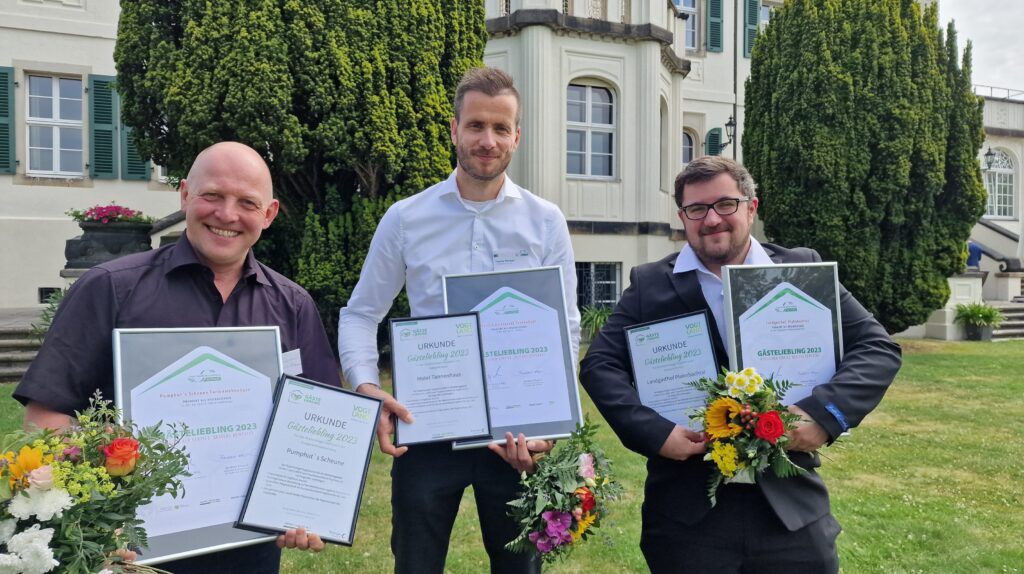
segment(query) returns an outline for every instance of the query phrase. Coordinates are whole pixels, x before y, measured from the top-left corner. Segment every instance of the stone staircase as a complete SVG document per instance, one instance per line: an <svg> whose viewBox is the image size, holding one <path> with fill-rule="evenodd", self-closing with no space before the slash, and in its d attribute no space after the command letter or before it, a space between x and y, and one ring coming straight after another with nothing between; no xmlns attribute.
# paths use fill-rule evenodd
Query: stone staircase
<svg viewBox="0 0 1024 574"><path fill-rule="evenodd" d="M1000 309L1006 318L1000 326L993 331L993 340L1016 339L1024 338L1024 301L1021 302L991 303L995 306Z"/></svg>
<svg viewBox="0 0 1024 574"><path fill-rule="evenodd" d="M20 381L31 362L35 357L39 347L39 342L32 334L31 326L0 326L0 383L16 383Z"/></svg>

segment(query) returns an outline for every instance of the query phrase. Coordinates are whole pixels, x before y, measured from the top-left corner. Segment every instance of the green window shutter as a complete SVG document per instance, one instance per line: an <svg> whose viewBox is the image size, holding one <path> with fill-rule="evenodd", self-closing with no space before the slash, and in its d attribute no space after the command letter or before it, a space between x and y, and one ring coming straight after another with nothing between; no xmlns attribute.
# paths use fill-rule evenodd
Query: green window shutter
<svg viewBox="0 0 1024 574"><path fill-rule="evenodd" d="M750 58L759 27L759 21L761 4L760 0L745 0L744 57Z"/></svg>
<svg viewBox="0 0 1024 574"><path fill-rule="evenodd" d="M16 166L15 155L14 103L14 69L10 67L0 67L0 174L14 174Z"/></svg>
<svg viewBox="0 0 1024 574"><path fill-rule="evenodd" d="M121 156L121 179L128 180L150 180L150 162L146 161L140 154L131 129L123 124L121 124L121 138L120 142Z"/></svg>
<svg viewBox="0 0 1024 574"><path fill-rule="evenodd" d="M723 40L723 0L707 0L707 15L706 22L707 26L706 43L706 50L709 52L722 52L724 43Z"/></svg>
<svg viewBox="0 0 1024 574"><path fill-rule="evenodd" d="M116 106L116 93L113 85L116 77L111 76L89 75L89 134L90 150L89 154L90 176L95 179L116 179L118 175L117 132L118 116Z"/></svg>
<svg viewBox="0 0 1024 574"><path fill-rule="evenodd" d="M719 156L721 149L722 128L713 128L707 132L705 140L705 147L706 155L711 156Z"/></svg>

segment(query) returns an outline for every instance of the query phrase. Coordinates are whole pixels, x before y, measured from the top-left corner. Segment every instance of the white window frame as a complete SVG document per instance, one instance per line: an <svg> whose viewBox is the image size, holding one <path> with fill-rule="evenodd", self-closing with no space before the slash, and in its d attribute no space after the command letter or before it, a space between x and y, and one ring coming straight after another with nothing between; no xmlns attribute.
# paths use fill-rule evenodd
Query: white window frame
<svg viewBox="0 0 1024 574"><path fill-rule="evenodd" d="M682 155L682 163L684 167L698 157L697 153L699 142L699 140L695 134L690 130L684 128L682 135L681 147ZM690 151L690 158L688 161L686 153L688 146ZM689 147L687 144L687 139L689 139Z"/></svg>
<svg viewBox="0 0 1024 574"><path fill-rule="evenodd" d="M987 195L985 219L1009 220L1016 219L1018 215L1018 208L1015 171L1015 164L1007 152L1000 150L994 150L995 156L992 166L983 173L983 180Z"/></svg>
<svg viewBox="0 0 1024 574"><path fill-rule="evenodd" d="M684 25L684 48L690 51L694 51L698 50L700 46L699 37L699 23L698 12L699 0L678 0L677 5L680 11L688 15Z"/></svg>
<svg viewBox="0 0 1024 574"><path fill-rule="evenodd" d="M86 112L84 105L85 78L63 75L39 73L26 73L25 141L26 157L26 175L72 178L84 178L86 158L85 139L87 137L84 120ZM49 128L52 133L52 146L49 148L52 154L52 170L32 169L31 154L32 149L48 149L40 147L32 146L31 128ZM79 129L81 136L81 147L77 149L67 148L81 154L81 161L76 170L65 169L61 164L61 128ZM80 120L69 120L60 118L60 105L62 99L76 100L72 98L62 98L60 92L60 83L61 79L78 81L81 87L77 101L81 107ZM32 78L45 78L51 80L51 117L42 117L32 116L32 97L42 97L32 93Z"/></svg>
<svg viewBox="0 0 1024 574"><path fill-rule="evenodd" d="M587 274L585 278L578 278L578 282L581 288L589 288L589 294L581 299L579 303L581 307L587 305L613 307L617 304L622 292L621 271L622 266L621 262L576 262L577 276L582 272ZM595 285L611 285L614 300L597 300ZM611 266L611 279L602 281L595 280L597 266Z"/></svg>
<svg viewBox="0 0 1024 574"><path fill-rule="evenodd" d="M566 90L566 102L565 159L566 163L565 172L568 177L576 179L590 179L611 180L616 178L618 173L616 162L618 158L617 149L619 142L616 119L618 114L618 102L615 90L605 85L575 81L568 84ZM592 144L594 134L607 134L611 136L610 153L594 153ZM593 174L593 156L608 156L610 170L609 174ZM593 121L594 110L598 106L611 108L611 124L597 123ZM569 121L569 103L582 103L584 107L584 122ZM582 151L569 149L569 132L583 132L584 147ZM582 155L584 159L583 173L569 173L569 155ZM585 90L584 100L569 100L569 92L571 88L581 88ZM593 96L595 90L608 91L610 103L595 102Z"/></svg>

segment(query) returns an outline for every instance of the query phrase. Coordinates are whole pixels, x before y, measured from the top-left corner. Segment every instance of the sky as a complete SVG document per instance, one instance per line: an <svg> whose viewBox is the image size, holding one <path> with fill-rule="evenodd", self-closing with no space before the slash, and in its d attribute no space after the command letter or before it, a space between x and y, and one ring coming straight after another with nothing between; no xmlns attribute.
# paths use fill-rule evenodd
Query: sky
<svg viewBox="0 0 1024 574"><path fill-rule="evenodd" d="M973 42L973 65L972 82L977 85L991 86L1024 92L1024 0L938 0L940 24L944 27L951 20L955 21L960 50L964 48L968 39Z"/></svg>

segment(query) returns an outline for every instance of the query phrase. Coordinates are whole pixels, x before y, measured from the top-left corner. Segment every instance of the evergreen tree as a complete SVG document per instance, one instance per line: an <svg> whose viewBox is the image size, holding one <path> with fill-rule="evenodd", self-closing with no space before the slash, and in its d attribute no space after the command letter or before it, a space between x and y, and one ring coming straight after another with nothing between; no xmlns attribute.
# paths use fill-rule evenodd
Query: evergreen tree
<svg viewBox="0 0 1024 574"><path fill-rule="evenodd" d="M744 161L759 185L760 211L768 237L782 244L814 247L828 260L837 260L842 283L893 333L924 322L930 312L944 305L949 297L947 277L963 270L965 241L984 208L985 194L976 157L982 143L981 99L972 94L969 44L960 63L953 26L944 37L934 5L923 11L915 0L788 0L756 41L746 91L746 113L743 138Z"/></svg>
<svg viewBox="0 0 1024 574"><path fill-rule="evenodd" d="M369 0L123 0L115 56L124 122L135 130L141 152L181 178L198 152L221 139L241 141L261 152L270 167L283 212L256 247L259 257L305 286L318 302L324 322L333 333L339 308L347 301L379 218L390 204L446 177L454 163L448 129L453 89L466 68L481 64L485 35L483 3L465 0L412 0L403 3Z"/></svg>

